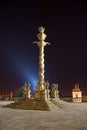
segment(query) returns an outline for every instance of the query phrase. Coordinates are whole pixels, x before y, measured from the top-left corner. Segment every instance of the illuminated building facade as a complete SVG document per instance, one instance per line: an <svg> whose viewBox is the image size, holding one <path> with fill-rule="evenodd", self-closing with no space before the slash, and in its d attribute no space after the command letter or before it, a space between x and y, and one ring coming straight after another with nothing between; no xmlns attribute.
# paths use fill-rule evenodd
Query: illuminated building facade
<svg viewBox="0 0 87 130"><path fill-rule="evenodd" d="M82 91L80 91L79 84L75 84L75 85L72 91L72 101L75 102L82 102Z"/></svg>

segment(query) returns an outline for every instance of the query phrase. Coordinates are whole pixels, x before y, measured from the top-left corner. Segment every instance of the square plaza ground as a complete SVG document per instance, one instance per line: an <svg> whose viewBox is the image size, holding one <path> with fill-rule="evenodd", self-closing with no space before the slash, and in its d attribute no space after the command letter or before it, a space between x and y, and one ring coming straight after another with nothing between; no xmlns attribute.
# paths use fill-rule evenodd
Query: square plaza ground
<svg viewBox="0 0 87 130"><path fill-rule="evenodd" d="M71 103L67 104L67 106L62 108L54 109L50 111L45 111L27 110L14 109L8 108L3 108L2 106L11 102L12 101L0 101L0 130L87 130L87 103Z"/></svg>

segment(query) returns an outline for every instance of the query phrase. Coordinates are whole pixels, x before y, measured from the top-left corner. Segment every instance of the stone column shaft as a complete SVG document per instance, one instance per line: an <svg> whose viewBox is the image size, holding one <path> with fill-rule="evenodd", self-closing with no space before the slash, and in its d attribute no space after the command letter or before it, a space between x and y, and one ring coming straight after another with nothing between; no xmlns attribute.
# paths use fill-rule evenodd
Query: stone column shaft
<svg viewBox="0 0 87 130"><path fill-rule="evenodd" d="M37 34L37 36L39 40L39 41L33 43L36 43L38 45L39 49L39 80L36 86L36 89L35 98L40 99L45 99L46 94L45 89L45 85L44 87L45 81L45 76L44 75L45 71L44 67L45 69L44 60L44 47L48 44L50 43L45 42L45 38L48 36L44 33L45 28L41 27L39 27L39 34Z"/></svg>

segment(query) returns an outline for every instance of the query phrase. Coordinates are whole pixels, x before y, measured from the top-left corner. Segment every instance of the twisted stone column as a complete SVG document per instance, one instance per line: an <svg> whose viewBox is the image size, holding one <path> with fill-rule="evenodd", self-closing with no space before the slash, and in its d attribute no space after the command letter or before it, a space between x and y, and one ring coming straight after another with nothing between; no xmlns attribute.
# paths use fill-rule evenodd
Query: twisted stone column
<svg viewBox="0 0 87 130"><path fill-rule="evenodd" d="M39 26L39 34L37 34L37 36L39 40L38 42L33 42L36 43L39 47L39 78L40 90L43 90L44 88L44 74L45 72L44 65L45 67L44 62L44 47L48 44L50 43L44 41L47 36L48 35L44 34L45 28L41 26L40 28Z"/></svg>
<svg viewBox="0 0 87 130"><path fill-rule="evenodd" d="M44 77L45 70L44 67L45 67L44 62L44 47L45 45L41 43L42 45L39 46L39 81L42 87L41 89L43 89Z"/></svg>
<svg viewBox="0 0 87 130"><path fill-rule="evenodd" d="M33 42L36 43L39 47L39 82L37 83L36 90L36 92L37 90L36 95L38 95L38 96L35 97L39 97L39 95L40 94L38 94L40 90L45 90L44 83L45 83L44 79L45 79L44 75L45 71L44 67L45 69L44 60L44 47L48 44L50 43L43 41L46 39L47 35L44 33L45 29L45 28L41 26L40 28L39 26L39 34L37 34L37 36L39 40L38 42Z"/></svg>

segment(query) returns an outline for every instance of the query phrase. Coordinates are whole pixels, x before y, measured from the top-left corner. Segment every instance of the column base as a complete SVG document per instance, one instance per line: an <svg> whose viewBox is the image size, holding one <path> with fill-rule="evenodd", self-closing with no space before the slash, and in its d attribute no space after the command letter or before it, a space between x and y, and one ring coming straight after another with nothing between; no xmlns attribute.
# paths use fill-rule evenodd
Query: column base
<svg viewBox="0 0 87 130"><path fill-rule="evenodd" d="M42 100L49 100L49 98L47 96L47 90L39 90L41 91L37 90L35 93L35 99Z"/></svg>

